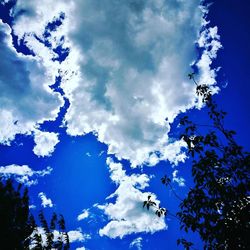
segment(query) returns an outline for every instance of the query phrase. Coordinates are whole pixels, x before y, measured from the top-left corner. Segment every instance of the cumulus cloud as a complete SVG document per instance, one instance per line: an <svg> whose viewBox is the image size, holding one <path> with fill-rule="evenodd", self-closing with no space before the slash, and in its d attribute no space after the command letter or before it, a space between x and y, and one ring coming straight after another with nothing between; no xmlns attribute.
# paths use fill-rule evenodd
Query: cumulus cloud
<svg viewBox="0 0 250 250"><path fill-rule="evenodd" d="M77 220L79 221L84 219L88 217L89 215L89 213L87 209L85 211L84 209L82 213L78 215Z"/></svg>
<svg viewBox="0 0 250 250"><path fill-rule="evenodd" d="M33 152L38 156L43 156L41 157L48 156L49 156L54 152L55 148L55 147L59 141L58 137L58 133L49 132L45 132L37 130L36 130L34 135L34 139L35 145L33 149Z"/></svg>
<svg viewBox="0 0 250 250"><path fill-rule="evenodd" d="M83 234L81 228L76 229L78 230L73 230L68 232L69 240L71 243L74 242L82 242L87 240L91 238L92 237L88 234Z"/></svg>
<svg viewBox="0 0 250 250"><path fill-rule="evenodd" d="M172 174L172 181L177 183L180 187L184 187L185 185L185 179L182 177L177 177L178 171L179 170L174 170Z"/></svg>
<svg viewBox="0 0 250 250"><path fill-rule="evenodd" d="M2 166L0 167L0 171L1 175L5 178L9 178L12 176L16 177L15 178L15 180L28 186L32 185L37 184L38 180L37 179L46 175L48 175L52 172L52 168L48 166L46 169L36 171L31 169L28 165L21 165L11 164L13 165Z"/></svg>
<svg viewBox="0 0 250 250"><path fill-rule="evenodd" d="M41 191L38 195L39 198L41 199L42 203L41 205L45 208L48 207L53 207L53 204L51 199L49 198L47 198L46 194L42 192Z"/></svg>
<svg viewBox="0 0 250 250"><path fill-rule="evenodd" d="M191 63L195 59L194 42L196 41L202 18L202 14L198 7L197 1L189 1L190 3L177 6L159 1L138 2L137 6L130 2L123 3L119 2L119 7L115 4L105 1L96 9L91 1L85 1L83 5L87 11L77 15L81 30L80 35L70 34L73 38L73 42L81 51L84 56L84 60L81 64L81 74L76 89L72 92L71 105L65 118L68 128L67 132L73 135L88 133L92 131L96 132L99 139L109 145L109 153L115 153L118 157L130 160L133 166L149 162L150 153L157 151L156 163L161 159L167 157L163 152L169 143L167 133L169 129L169 123L164 119L167 118L170 123L179 111L183 111L194 104L193 85L185 78ZM85 44L86 39L90 39L87 48ZM87 101L89 105L84 105L82 100ZM115 29L115 33L108 31ZM90 29L97 32L89 32Z"/></svg>
<svg viewBox="0 0 250 250"><path fill-rule="evenodd" d="M14 32L28 44L43 61L53 69L59 68L62 79L61 86L70 102L70 106L65 117L65 125L70 135L83 135L90 132L94 132L100 141L108 144L108 153L114 153L120 159L128 159L135 166L142 164L154 165L161 160L167 159L174 163L184 159L181 149L182 143L177 141L175 145L178 157L167 154L166 150L172 143L168 136L170 124L178 113L196 105L196 98L194 92L195 87L186 77L191 65L197 60L196 43L204 49L201 58L197 64L201 80L209 84L215 84L216 71L211 68L211 63L221 45L218 37L216 28L205 28L206 23L204 19L205 9L199 7L200 1L196 0L184 1L165 1L161 0L135 1L108 1L88 0L84 1L76 0L68 1L62 0L51 3L47 0L40 1L38 6L33 1L19 0L12 14L19 13L14 26ZM66 14L62 25L47 38L53 48L45 48L34 37L44 38L44 31L47 24L62 12ZM59 66L52 63L53 53L52 49L59 44L62 39L70 51L69 56ZM20 14L21 8L28 11ZM202 27L204 31L199 35Z"/></svg>
<svg viewBox="0 0 250 250"><path fill-rule="evenodd" d="M10 141L14 139L16 134L23 133L30 133L34 130L37 123L46 120L51 120L55 119L60 107L62 104L62 97L57 93L53 93L49 87L54 81L54 77L47 72L47 68L42 63L40 59L36 56L26 56L21 53L17 53L12 43L11 28L0 20L0 93L0 104L1 108L0 113L0 143L9 145Z"/></svg>
<svg viewBox="0 0 250 250"><path fill-rule="evenodd" d="M108 197L108 199L116 197L115 203L108 203L103 205L99 205L98 208L104 211L104 213L109 217L109 222L104 227L99 230L99 234L102 236L107 236L111 238L115 238L119 237L122 238L126 235L134 233L145 232L153 233L160 230L166 229L167 227L164 221L164 218L160 218L156 216L153 210L144 210L142 206L143 203L147 198L149 194L151 195L153 200L160 204L155 195L147 192L142 192L143 189L148 186L149 178L147 175L143 174L139 175L133 174L131 176L127 176L120 163L115 163L111 158L107 158L107 163L109 167L112 181L114 181L118 186L117 190L113 194Z"/></svg>
<svg viewBox="0 0 250 250"><path fill-rule="evenodd" d="M5 175L9 174L11 175L15 175L24 176L22 175L32 176L33 174L33 173L32 169L28 168L30 167L26 165L18 166L20 165L16 165L12 164L14 165L9 165L4 167L0 167L0 170L1 174Z"/></svg>
<svg viewBox="0 0 250 250"><path fill-rule="evenodd" d="M139 237L135 239L130 243L129 248L136 248L138 250L142 250L142 237Z"/></svg>

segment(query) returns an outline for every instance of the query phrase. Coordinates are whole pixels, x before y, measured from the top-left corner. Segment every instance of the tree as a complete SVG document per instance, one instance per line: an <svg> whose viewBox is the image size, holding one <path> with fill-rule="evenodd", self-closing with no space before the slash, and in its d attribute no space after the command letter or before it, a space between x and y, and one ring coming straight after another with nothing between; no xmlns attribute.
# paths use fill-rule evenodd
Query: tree
<svg viewBox="0 0 250 250"><path fill-rule="evenodd" d="M192 174L194 181L194 187L190 189L186 198L181 202L180 206L181 210L177 214L181 221L181 226L186 232L190 229L199 233L204 243L205 249L248 249L250 242L248 238L250 226L250 201L249 197L250 185L249 175L250 165L250 153L244 151L242 147L237 144L234 138L235 132L231 130L227 130L224 125L225 112L219 109L212 97L212 93L208 85L198 85L193 76L191 77L197 85L197 94L206 105L211 124L206 125L209 129L207 133L202 132L201 125L188 120L188 116L184 116L179 123L185 127L184 132L180 137L187 143L188 153L193 158L192 169Z"/></svg>
<svg viewBox="0 0 250 250"><path fill-rule="evenodd" d="M30 236L34 228L31 222L33 219L29 213L29 204L28 191L26 187L21 195L21 184L15 189L11 180L7 180L6 182L0 182L0 244L4 249L27 249L30 242L28 237Z"/></svg>
<svg viewBox="0 0 250 250"><path fill-rule="evenodd" d="M225 112L219 109L213 98L211 89L206 84L198 84L194 78L194 74L188 74L189 78L193 80L196 85L196 92L198 96L206 106L210 123L205 125L196 123L189 120L188 116L184 116L180 120L183 130L180 136L187 144L188 154L192 159L192 174L194 185L189 191L185 199L180 202L180 210L177 214L177 217L180 221L180 227L187 232L190 230L198 232L204 244L204 249L248 249L250 243L249 239L250 231L250 182L249 178L250 162L250 153L244 151L242 147L237 144L234 138L235 132L231 130L227 130L224 125ZM193 248L192 243L180 238L177 243L183 245L187 249ZM170 185L170 178L161 180L167 180L166 185Z"/></svg>
<svg viewBox="0 0 250 250"><path fill-rule="evenodd" d="M37 250L62 249L66 250L69 249L69 238L65 226L65 222L62 215L58 217L54 212L50 221L50 226L47 222L42 211L39 214L39 226L35 221L34 217L29 210L29 203L28 190L26 187L23 192L21 183L16 188L12 180L9 179L5 181L0 180L0 249L12 250L27 249Z"/></svg>
<svg viewBox="0 0 250 250"><path fill-rule="evenodd" d="M39 218L41 226L40 228L36 226L34 235L31 235L33 247L30 248L35 250L40 249L44 250L55 249L62 250L62 249L66 250L69 249L69 237L66 231L64 217L61 215L59 215L59 219L56 213L53 213L52 217L50 221L50 224L48 224L42 211L40 211L39 216ZM40 239L42 239L42 234L44 237L44 241Z"/></svg>

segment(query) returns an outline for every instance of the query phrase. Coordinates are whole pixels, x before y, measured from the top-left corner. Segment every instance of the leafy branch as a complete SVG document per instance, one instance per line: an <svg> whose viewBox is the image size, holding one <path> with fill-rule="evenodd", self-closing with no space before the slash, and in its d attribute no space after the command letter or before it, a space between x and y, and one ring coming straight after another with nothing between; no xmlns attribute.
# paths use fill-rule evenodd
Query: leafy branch
<svg viewBox="0 0 250 250"><path fill-rule="evenodd" d="M191 156L192 160L192 173L194 185L183 200L172 187L170 178L165 176L160 180L164 185L169 186L175 196L180 202L180 210L175 216L180 222L180 228L189 231L198 232L204 243L204 249L248 249L249 245L250 219L250 153L244 151L242 147L238 145L234 138L235 131L226 129L224 125L225 112L219 109L212 95L212 91L208 85L204 84L200 84L195 80L194 73L191 73L187 76L196 84L196 93L207 107L209 121L213 124L201 125L189 120L188 116L181 117L179 122L183 129L179 137L186 142L187 148L187 154ZM189 242L182 238L177 240L177 245L182 244L185 249L193 248L193 243ZM164 208L158 207L156 213L159 217L170 213ZM149 209L150 206L157 208L156 203L149 198L143 204ZM200 130L201 127L208 127L209 131Z"/></svg>

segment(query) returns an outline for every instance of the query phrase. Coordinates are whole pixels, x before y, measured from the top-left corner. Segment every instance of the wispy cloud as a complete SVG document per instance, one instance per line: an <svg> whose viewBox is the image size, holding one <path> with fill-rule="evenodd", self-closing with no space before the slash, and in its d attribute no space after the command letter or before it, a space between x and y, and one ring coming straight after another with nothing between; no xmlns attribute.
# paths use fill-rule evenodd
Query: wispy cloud
<svg viewBox="0 0 250 250"><path fill-rule="evenodd" d="M85 155L88 157L91 157L91 155L88 151Z"/></svg>
<svg viewBox="0 0 250 250"><path fill-rule="evenodd" d="M174 170L172 174L172 181L177 183L180 187L184 187L185 185L185 179L183 177L179 177L177 176L178 172L178 170Z"/></svg>
<svg viewBox="0 0 250 250"><path fill-rule="evenodd" d="M136 248L138 250L142 250L142 237L139 237L135 239L130 243L129 248Z"/></svg>
<svg viewBox="0 0 250 250"><path fill-rule="evenodd" d="M41 205L45 208L48 207L53 207L53 204L51 199L49 198L47 198L46 194L42 192L41 191L38 195L39 198L41 199L42 203Z"/></svg>
<svg viewBox="0 0 250 250"><path fill-rule="evenodd" d="M89 216L89 214L88 210L83 210L83 212L77 216L77 220L79 221L85 219Z"/></svg>

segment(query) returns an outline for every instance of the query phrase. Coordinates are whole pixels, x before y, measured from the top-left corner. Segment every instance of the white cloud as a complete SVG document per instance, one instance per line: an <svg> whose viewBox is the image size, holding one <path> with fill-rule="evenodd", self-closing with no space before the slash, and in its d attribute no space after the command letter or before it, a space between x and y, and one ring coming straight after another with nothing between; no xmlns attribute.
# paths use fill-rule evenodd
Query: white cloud
<svg viewBox="0 0 250 250"><path fill-rule="evenodd" d="M185 185L185 179L182 177L177 177L178 171L179 170L174 170L172 174L172 181L177 183L180 187L184 187Z"/></svg>
<svg viewBox="0 0 250 250"><path fill-rule="evenodd" d="M21 165L11 164L13 165L1 166L0 168L0 172L3 177L8 178L12 176L16 177L15 178L15 180L28 186L32 185L37 184L37 178L42 177L46 175L48 175L52 172L52 168L48 166L46 169L36 171L31 169L28 165Z"/></svg>
<svg viewBox="0 0 250 250"><path fill-rule="evenodd" d="M78 247L80 248L76 248L76 250L85 250L87 248L83 247Z"/></svg>
<svg viewBox="0 0 250 250"><path fill-rule="evenodd" d="M36 56L26 56L20 53L17 53L12 43L11 30L9 26L0 20L0 73L0 104L1 108L0 113L0 143L10 145L11 140L15 139L15 135L20 133L24 134L26 133L30 134L35 128L36 124L45 120L54 120L63 102L62 97L57 93L53 93L49 86L50 84L54 82L54 76L48 73L46 66L43 65L40 59Z"/></svg>
<svg viewBox="0 0 250 250"><path fill-rule="evenodd" d="M142 250L142 237L139 237L135 239L130 243L129 248L136 248L138 250Z"/></svg>
<svg viewBox="0 0 250 250"><path fill-rule="evenodd" d="M198 41L199 46L204 48L204 51L200 59L197 63L197 65L200 71L200 75L199 80L202 83L204 83L212 85L216 83L215 76L216 78L216 73L219 68L217 69L211 69L211 65L213 61L217 56L217 53L220 48L222 48L222 44L220 42L220 37L218 34L218 29L215 25L215 27L211 27L206 29L202 32L200 37ZM218 91L217 87L214 91Z"/></svg>
<svg viewBox="0 0 250 250"><path fill-rule="evenodd" d="M190 63L195 59L194 48L194 42L197 38L198 28L202 19L196 3L182 4L179 10L174 6L164 6L163 2L154 3L152 0L147 2L141 11L136 12L131 9L127 8L126 4L121 4L120 9L122 15L120 19L116 18L116 7L107 3L99 9L94 9L91 1L85 1L83 5L88 11L77 19L82 32L74 35L74 42L81 51L85 59L81 66L81 74L76 90L72 92L71 105L66 117L68 132L73 135L82 134L95 131L99 139L109 145L109 153L114 153L120 158L130 159L133 167L149 161L150 152L158 151L159 155L155 159L155 164L164 156L163 151L167 147L169 126L165 119L172 121L178 112L192 106L195 100L193 93L194 87L186 78ZM93 32L88 36L91 41L90 49L86 51L84 44L84 35L90 28L98 27L99 32ZM107 33L112 28L119 30L118 34ZM122 29L118 29L123 23L128 25ZM168 12L173 14L171 21L168 17ZM103 71L105 75L100 74L95 71ZM90 103L83 105L82 100ZM85 19L89 20L85 25Z"/></svg>
<svg viewBox="0 0 250 250"><path fill-rule="evenodd" d="M24 176L22 175L32 176L33 174L33 173L32 169L28 168L30 167L26 165L18 166L20 165L16 165L12 164L14 165L9 165L4 167L0 167L0 170L1 174L7 175L6 174L15 175Z"/></svg>
<svg viewBox="0 0 250 250"><path fill-rule="evenodd" d="M52 168L48 166L46 169L42 170L35 171L35 173L39 175L39 176L43 176L47 175L51 173L53 169Z"/></svg>
<svg viewBox="0 0 250 250"><path fill-rule="evenodd" d="M5 4L11 1L9 0L2 0L2 3Z"/></svg>
<svg viewBox="0 0 250 250"><path fill-rule="evenodd" d="M89 213L87 209L85 211L84 209L82 213L78 215L77 220L79 221L84 219L88 217L89 215Z"/></svg>
<svg viewBox="0 0 250 250"><path fill-rule="evenodd" d="M34 145L33 152L38 156L43 156L41 157L48 156L49 156L54 152L55 148L55 147L59 141L58 137L58 133L49 132L45 132L37 130L35 130L34 137L35 147Z"/></svg>
<svg viewBox="0 0 250 250"><path fill-rule="evenodd" d="M101 157L105 152L106 151L101 151L98 156L99 157Z"/></svg>
<svg viewBox="0 0 250 250"><path fill-rule="evenodd" d="M19 37L23 37L26 42L53 71L58 67L62 78L62 87L71 104L65 117L65 124L70 135L83 135L90 132L94 132L100 141L108 144L108 153L114 153L120 159L127 159L131 162L133 167L144 163L154 165L161 160L167 159L175 164L185 158L180 149L182 142L175 142L178 158L165 152L172 144L168 137L169 125L180 111L184 111L196 105L195 86L186 77L191 65L197 58L195 43L198 39L198 44L205 49L197 65L201 72L200 79L209 84L215 84L216 71L211 69L211 63L215 56L220 45L216 28L205 28L200 37L199 32L206 23L202 17L205 13L204 8L198 8L201 1L195 0L174 2L159 0L139 1L135 3L127 1L116 2L91 0L57 1L53 5L47 0L40 1L38 6L34 1L20 0L13 14L22 9L27 9L28 16L24 12L15 22L14 31ZM59 65L54 65L51 61L53 57L51 50L43 49L34 38L34 34L41 38L47 23L57 17L61 12L65 12L65 19L60 27L54 31L49 39L53 46L57 45L63 34L65 43L70 49L70 53L67 59Z"/></svg>
<svg viewBox="0 0 250 250"><path fill-rule="evenodd" d="M88 157L91 157L91 155L88 151L85 155Z"/></svg>
<svg viewBox="0 0 250 250"><path fill-rule="evenodd" d="M88 234L83 234L81 228L76 229L78 230L73 230L68 232L69 240L71 243L74 242L82 242L87 240L91 238L92 237Z"/></svg>
<svg viewBox="0 0 250 250"><path fill-rule="evenodd" d="M118 186L117 190L111 195L107 199L111 198L116 197L115 203L108 203L103 205L99 205L98 208L103 210L108 217L109 221L103 228L98 231L101 236L107 236L111 238L115 238L119 237L122 238L126 235L134 233L145 232L153 233L160 230L166 229L167 227L165 223L164 218L160 218L156 216L153 209L149 211L143 208L142 204L147 198L149 194L151 195L153 200L158 204L159 202L154 194L146 192L142 192L143 189L148 186L149 178L146 174L137 175L133 174L131 176L127 176L120 163L115 163L111 158L107 158L107 163L110 169L111 174L111 178Z"/></svg>
<svg viewBox="0 0 250 250"><path fill-rule="evenodd" d="M41 191L38 195L39 198L41 199L42 203L41 205L45 208L48 207L53 207L53 204L51 199L49 198L47 198L46 194L42 192Z"/></svg>

